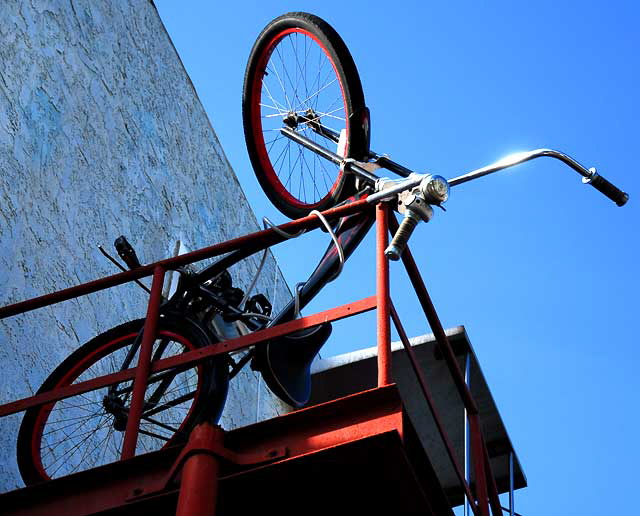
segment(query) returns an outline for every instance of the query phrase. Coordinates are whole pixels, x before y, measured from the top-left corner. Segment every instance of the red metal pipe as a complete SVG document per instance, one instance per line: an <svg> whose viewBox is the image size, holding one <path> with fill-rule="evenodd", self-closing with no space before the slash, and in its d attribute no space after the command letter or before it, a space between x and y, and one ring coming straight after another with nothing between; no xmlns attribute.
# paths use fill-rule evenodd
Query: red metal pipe
<svg viewBox="0 0 640 516"><path fill-rule="evenodd" d="M427 385L422 369L419 367L417 359L398 315L392 301L390 304L391 317L402 342L425 399L428 404L436 426L445 446L446 451L455 470L457 476L469 502L472 511L477 514L474 497L466 480L463 472L456 458L452 443L451 443L442 423L433 399Z"/></svg>
<svg viewBox="0 0 640 516"><path fill-rule="evenodd" d="M314 326L326 322L331 322L362 313L375 309L377 305L377 299L375 295L361 300L269 328L255 332L216 344L157 361L152 364L151 372L156 373L174 367L194 364L216 355L239 350L266 340L285 335L297 330ZM12 402L0 406L0 417L23 411L31 407L42 405L49 402L56 401L110 385L133 379L136 373L136 368L126 370L78 383Z"/></svg>
<svg viewBox="0 0 640 516"><path fill-rule="evenodd" d="M418 268L408 246L407 246L402 254L402 260L423 310L445 360L452 375L455 384L465 406L469 414L477 414L478 410L477 406L465 381L464 376L456 359L449 342L427 290ZM390 217L389 224L392 233L396 232L399 226L395 217Z"/></svg>
<svg viewBox="0 0 640 516"><path fill-rule="evenodd" d="M391 352L390 319L389 274L389 261L385 254L388 243L388 225L389 213L386 203L381 203L376 206L376 288L377 304L377 334L378 354L377 358L378 372L378 388L392 383L391 372Z"/></svg>
<svg viewBox="0 0 640 516"><path fill-rule="evenodd" d="M489 456L485 440L482 436L482 444L485 467L486 478L488 487L488 493L489 501L493 515L494 516L503 516L502 508L500 503L499 494L494 474L493 473Z"/></svg>
<svg viewBox="0 0 640 516"><path fill-rule="evenodd" d="M480 511L482 516L488 516L488 503L487 480L492 487L491 500L492 506L496 505L497 488L495 488L495 481L488 458L481 430L477 406L466 382L427 290L408 246L407 246L402 255L402 259L414 289L450 371L458 391L467 410L470 426L472 446L472 453L476 474L476 492ZM389 223L390 229L394 234L399 226L395 217L390 217Z"/></svg>
<svg viewBox="0 0 640 516"><path fill-rule="evenodd" d="M132 398L125 433L121 455L121 459L126 459L134 456L137 442L139 426L143 408L148 379L151 369L151 360L153 345L156 338L156 332L160 305L162 298L162 290L165 271L160 265L154 269L151 291L139 355L133 387Z"/></svg>
<svg viewBox="0 0 640 516"><path fill-rule="evenodd" d="M220 427L208 423L204 423L195 427L190 436L188 446L203 451L197 451L186 460L182 470L179 495L176 513L177 516L191 516L200 515L215 516L218 490L219 459L215 454L203 452L206 450L214 451L223 445L224 433Z"/></svg>
<svg viewBox="0 0 640 516"><path fill-rule="evenodd" d="M489 516L488 494L487 487L486 478L487 471L484 458L483 444L479 418L479 414L468 414L473 463L475 472L476 495L479 510L481 516Z"/></svg>
<svg viewBox="0 0 640 516"><path fill-rule="evenodd" d="M276 229L270 228L178 256L143 266L131 271L123 272L79 285L0 308L0 319L40 308L77 297L82 296L152 275L156 267L160 266L166 270L174 270L187 264L221 255L240 248L246 245L253 244L256 252L286 240L286 238L278 234ZM365 198L340 207L330 209L322 212L326 219L332 220L355 213L371 209L371 205L367 203ZM303 229L309 230L316 229L322 224L317 216L311 215L279 226L276 228L289 233L295 233Z"/></svg>

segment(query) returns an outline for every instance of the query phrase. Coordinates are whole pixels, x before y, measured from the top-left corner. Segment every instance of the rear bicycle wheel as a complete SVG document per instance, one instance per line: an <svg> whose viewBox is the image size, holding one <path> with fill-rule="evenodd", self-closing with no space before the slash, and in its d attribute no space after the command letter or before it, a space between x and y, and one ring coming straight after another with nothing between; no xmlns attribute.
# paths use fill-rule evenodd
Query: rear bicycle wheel
<svg viewBox="0 0 640 516"><path fill-rule="evenodd" d="M131 398L133 380L88 392L27 410L20 427L17 445L17 460L21 474L26 485L48 480L119 460L122 447ZM185 441L191 429L202 420L217 421L225 401L228 382L228 366L223 357L192 366L167 370L151 375L145 395L145 405L140 425L136 454L145 453ZM38 393L84 381L136 366L140 347L135 345L145 320L137 320L123 324L97 336L74 352L45 380ZM161 317L158 322L157 337L153 345L152 361L163 359L210 344L212 339L201 327L188 321Z"/></svg>
<svg viewBox="0 0 640 516"><path fill-rule="evenodd" d="M333 28L320 18L306 13L288 13L274 20L262 31L252 49L245 74L243 93L243 122L248 153L256 175L265 193L276 207L288 217L295 218L307 215L311 210L323 210L331 207L355 192L355 179L335 165L286 137L279 131L283 127L288 127L346 158L364 159L368 156L369 122L360 80L355 64L344 42ZM329 128L335 137L326 137L320 126ZM335 135L340 135L340 143L336 142Z"/></svg>

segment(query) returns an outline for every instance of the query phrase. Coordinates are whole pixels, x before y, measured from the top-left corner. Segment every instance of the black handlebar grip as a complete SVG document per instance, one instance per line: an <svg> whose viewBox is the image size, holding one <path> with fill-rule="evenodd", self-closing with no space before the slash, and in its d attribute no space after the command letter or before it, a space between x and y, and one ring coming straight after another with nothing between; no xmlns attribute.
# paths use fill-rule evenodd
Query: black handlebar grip
<svg viewBox="0 0 640 516"><path fill-rule="evenodd" d="M405 248L412 233L420 219L412 214L410 211L405 216L394 236L391 243L385 251L385 254L390 260L397 261L400 257Z"/></svg>
<svg viewBox="0 0 640 516"><path fill-rule="evenodd" d="M142 266L132 246L127 240L125 236L120 236L115 240L114 245L118 254L130 269L134 269Z"/></svg>
<svg viewBox="0 0 640 516"><path fill-rule="evenodd" d="M583 178L583 183L591 185L611 200L621 207L627 202L629 197L628 194L622 191L603 177L596 173L594 169L590 169L593 170L592 175L588 178Z"/></svg>

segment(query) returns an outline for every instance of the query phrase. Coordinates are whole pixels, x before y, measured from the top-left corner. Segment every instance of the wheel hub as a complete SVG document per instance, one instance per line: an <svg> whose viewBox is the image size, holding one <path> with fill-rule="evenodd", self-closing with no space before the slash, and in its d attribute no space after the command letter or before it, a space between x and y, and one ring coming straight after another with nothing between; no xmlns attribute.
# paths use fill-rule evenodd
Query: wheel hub
<svg viewBox="0 0 640 516"><path fill-rule="evenodd" d="M283 119L283 123L288 127L292 129L296 129L298 126L299 121L297 113L293 111L290 111Z"/></svg>
<svg viewBox="0 0 640 516"><path fill-rule="evenodd" d="M108 414L113 415L113 428L117 431L124 432L126 429L128 418L128 412L123 401L118 396L112 395L108 395L103 398L103 406Z"/></svg>
<svg viewBox="0 0 640 516"><path fill-rule="evenodd" d="M319 122L320 118L318 114L311 108L310 108L305 112L304 119L307 125L320 134L320 124Z"/></svg>

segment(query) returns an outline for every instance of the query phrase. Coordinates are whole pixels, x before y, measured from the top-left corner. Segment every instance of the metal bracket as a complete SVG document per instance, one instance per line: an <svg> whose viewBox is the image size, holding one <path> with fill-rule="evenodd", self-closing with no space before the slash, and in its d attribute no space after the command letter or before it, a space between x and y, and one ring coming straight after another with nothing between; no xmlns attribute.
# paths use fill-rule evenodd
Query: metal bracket
<svg viewBox="0 0 640 516"><path fill-rule="evenodd" d="M433 210L429 204L422 195L418 188L415 188L410 191L401 192L398 196L397 210L400 214L405 215L409 212L413 213L416 217L425 222L429 222L433 216Z"/></svg>
<svg viewBox="0 0 640 516"><path fill-rule="evenodd" d="M376 177L373 174L375 171L382 168L378 163L374 162L360 162L356 161L355 163L362 169L372 174L371 178L372 177ZM363 180L361 176L357 174L354 174L356 178L356 189L360 190L369 184L370 184L371 179L370 177L369 182Z"/></svg>
<svg viewBox="0 0 640 516"><path fill-rule="evenodd" d="M224 447L219 441L225 432L219 427L213 427L214 432L206 432L210 435L202 436L198 435L195 439L191 438L177 458L168 473L156 483L146 488L135 488L125 501L130 502L157 495L167 490L170 484L190 457L200 454L209 455L224 460L233 464L245 466L263 464L287 457L289 452L286 447L278 447L267 450L261 453L237 453Z"/></svg>

